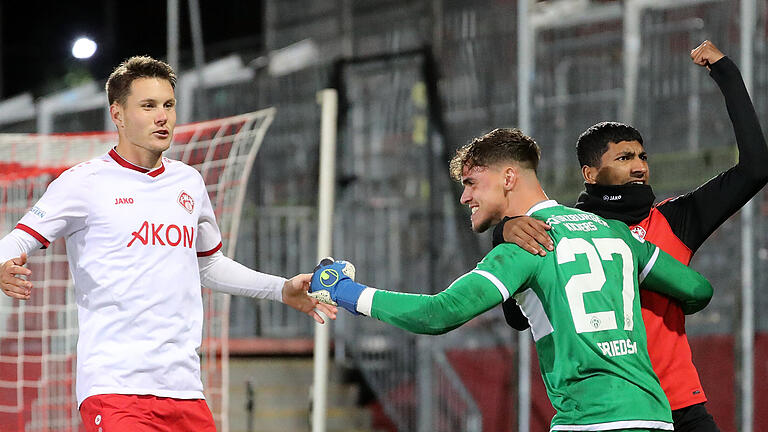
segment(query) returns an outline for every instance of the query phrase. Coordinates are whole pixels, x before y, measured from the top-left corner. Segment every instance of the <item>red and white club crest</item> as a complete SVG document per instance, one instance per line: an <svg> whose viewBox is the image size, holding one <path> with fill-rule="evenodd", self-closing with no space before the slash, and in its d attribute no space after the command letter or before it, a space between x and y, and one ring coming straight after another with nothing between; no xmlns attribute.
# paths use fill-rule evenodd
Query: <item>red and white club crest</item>
<svg viewBox="0 0 768 432"><path fill-rule="evenodd" d="M643 242L646 235L646 231L643 227L639 226L636 226L631 229L632 234L639 240Z"/></svg>
<svg viewBox="0 0 768 432"><path fill-rule="evenodd" d="M178 202L187 212L191 214L194 209L194 201L190 195L184 191L179 194Z"/></svg>

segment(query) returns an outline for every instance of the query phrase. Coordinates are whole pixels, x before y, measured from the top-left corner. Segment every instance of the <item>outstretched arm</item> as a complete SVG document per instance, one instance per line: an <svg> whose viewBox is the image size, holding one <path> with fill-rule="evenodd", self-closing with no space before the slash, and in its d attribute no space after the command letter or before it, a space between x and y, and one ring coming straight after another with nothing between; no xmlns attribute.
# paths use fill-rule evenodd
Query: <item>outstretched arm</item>
<svg viewBox="0 0 768 432"><path fill-rule="evenodd" d="M504 298L497 287L485 277L473 271L462 276L452 283L446 290L434 295L425 295L393 292L368 288L363 292L357 306L357 311L411 332L422 334L443 334L458 327L502 302Z"/></svg>
<svg viewBox="0 0 768 432"><path fill-rule="evenodd" d="M409 331L422 334L441 334L456 328L502 302L526 284L530 274L536 274L539 261L533 256L515 246L505 244L495 248L471 271L458 278L446 290L434 295L427 295L393 292L371 288L354 281L354 267L347 261L323 262L315 269L311 284L311 295L327 303L337 304L352 313L367 315Z"/></svg>
<svg viewBox="0 0 768 432"><path fill-rule="evenodd" d="M318 322L324 322L314 309L322 310L331 320L336 318L336 308L325 304L318 304L317 300L307 295L311 274L301 274L289 279L263 273L250 269L235 261L225 256L220 251L210 256L198 258L201 281L202 285L213 290L235 295L279 301L310 316Z"/></svg>
<svg viewBox="0 0 768 432"><path fill-rule="evenodd" d="M739 153L738 164L713 178L692 192L660 205L659 209L669 222L674 232L692 251L696 251L711 233L738 210L762 188L768 183L768 148L755 110L740 73L736 65L709 41L705 41L690 53L693 62L710 70L710 75L718 85L724 97L727 109L733 128Z"/></svg>

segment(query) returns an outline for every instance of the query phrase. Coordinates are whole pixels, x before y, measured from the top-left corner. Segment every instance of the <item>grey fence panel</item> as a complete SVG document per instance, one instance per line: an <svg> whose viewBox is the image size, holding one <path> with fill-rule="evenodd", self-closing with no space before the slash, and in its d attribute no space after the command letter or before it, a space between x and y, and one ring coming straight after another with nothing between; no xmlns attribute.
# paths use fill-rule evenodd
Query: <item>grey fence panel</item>
<svg viewBox="0 0 768 432"><path fill-rule="evenodd" d="M287 206L271 207L260 207L257 212L257 241L258 247L256 268L269 273L291 276L297 273L310 271L316 263L316 253L317 223L315 207L306 206L296 207ZM258 305L258 335L266 337L305 337L313 333L314 322L304 315L275 302L260 301Z"/></svg>
<svg viewBox="0 0 768 432"><path fill-rule="evenodd" d="M345 67L343 71L344 88L341 95L346 102L339 111L346 124L340 133L342 139L339 150L340 176L351 180L337 192L338 205L335 249L341 256L353 257L358 270L358 278L368 285L399 291L407 290L404 281L420 292L430 292L424 243L424 226L420 222L425 219L427 201L420 186L425 179L420 168L425 143L413 143L413 124L408 120L414 113L409 94L420 78L419 64L412 65L412 59L394 59L385 63L373 62ZM415 338L411 335L404 335L378 322L353 320L344 335L352 357L360 366L361 370L399 430L416 430L415 403ZM408 232L420 226L423 232Z"/></svg>
<svg viewBox="0 0 768 432"><path fill-rule="evenodd" d="M768 287L768 191L764 190L755 198L755 218L757 222L755 229L757 255L755 259L756 274L755 277L755 320L756 318L755 328L757 332L765 333L768 329L768 314L760 312L768 309L768 293L766 293L766 287Z"/></svg>
<svg viewBox="0 0 768 432"><path fill-rule="evenodd" d="M610 20L604 22L558 27L553 29L541 28L536 36L536 78L534 84L534 109L532 134L542 148L541 171L540 175L543 186L553 197L570 204L582 188L581 183L580 167L575 155L575 144L579 134L594 123L607 120L618 121L624 87L621 51L623 26L620 20Z"/></svg>
<svg viewBox="0 0 768 432"><path fill-rule="evenodd" d="M334 253L354 259L359 279L365 284L390 290L429 294L442 289L463 270L455 264L464 260L455 223L455 195L449 180L442 142L429 117L428 85L425 81L425 55L417 52L380 58L355 60L341 67L342 97L339 163L343 186L337 192L337 209L335 225ZM399 430L417 430L423 418L424 401L419 373L427 372L419 366L417 353L426 349L417 347L417 337L377 321L345 319L343 336L347 343L349 354L361 370Z"/></svg>
<svg viewBox="0 0 768 432"><path fill-rule="evenodd" d="M58 113L53 116L52 131L58 133L70 132L103 131L105 128L105 122L106 116L105 112L107 104L105 95L104 102L104 107L81 111Z"/></svg>
<svg viewBox="0 0 768 432"><path fill-rule="evenodd" d="M246 82L206 91L214 112L228 115L227 110L237 106L275 106L278 113L257 156L249 184L245 219L242 225L251 227L237 247L246 258L242 262L264 272L288 277L311 270L316 263L316 217L320 113L315 97L316 92L328 84L328 66L319 66L278 77L271 76L264 71L258 74L253 82ZM241 297L232 297L231 329L233 337L310 337L313 333L312 321L303 314L272 302L263 302Z"/></svg>
<svg viewBox="0 0 768 432"><path fill-rule="evenodd" d="M755 306L756 330L760 332L768 332L768 314L758 312L768 310L768 294L766 288L768 284L768 192L763 190L756 200L756 218L758 225L755 230L758 239L756 243L757 251L757 257L754 263L757 269L755 298L757 302ZM752 96L758 115L762 122L764 135L768 129L767 123L764 119L768 118L768 36L768 3L757 1L757 20L756 33L757 37L754 42L754 63Z"/></svg>
<svg viewBox="0 0 768 432"><path fill-rule="evenodd" d="M280 49L305 39L311 39L317 44L324 59L332 59L340 56L341 44L345 30L348 26L349 15L345 13L348 7L344 2L336 0L270 0L265 3L266 12L265 27L266 49L272 50Z"/></svg>
<svg viewBox="0 0 768 432"><path fill-rule="evenodd" d="M655 153L679 151L683 149L694 150L717 146L730 142L730 126L727 119L704 107L721 104L719 91L703 69L693 66L689 56L690 51L706 39L712 40L725 52L737 59L738 52L731 50L731 41L727 30L729 21L735 9L733 1L711 1L700 5L644 10L642 17L642 43L639 86L635 125L640 130Z"/></svg>
<svg viewBox="0 0 768 432"><path fill-rule="evenodd" d="M400 52L420 47L431 38L430 27L429 2L423 1L401 0L360 0L349 2L350 9L352 36L352 55L356 56Z"/></svg>
<svg viewBox="0 0 768 432"><path fill-rule="evenodd" d="M454 431L481 432L483 428L481 414L474 400L467 390L442 350L434 350L433 357L436 365L435 370L435 379L436 383L434 391L437 396L434 401L437 406L434 412L433 426L435 431L449 432Z"/></svg>
<svg viewBox="0 0 768 432"><path fill-rule="evenodd" d="M9 123L3 124L0 128L0 133L32 133L36 132L37 122L35 118L25 120Z"/></svg>
<svg viewBox="0 0 768 432"><path fill-rule="evenodd" d="M245 112L250 112L265 106L264 104L259 103L259 93L255 82L247 81L242 81L224 86L202 89L198 89L194 96L194 101L192 105L192 117L189 121L201 121L216 118L221 118L234 115Z"/></svg>
<svg viewBox="0 0 768 432"><path fill-rule="evenodd" d="M515 125L517 116L516 33L516 5L511 2L480 1L471 3L455 1L444 1L435 20L439 24L437 40L433 41L440 75L439 80L440 97L447 128L446 133L447 145L450 150L466 143L472 138L497 127Z"/></svg>
<svg viewBox="0 0 768 432"><path fill-rule="evenodd" d="M762 119L768 112L768 36L768 3L759 1L757 3L757 16L756 37L754 41L753 64L753 85L752 94L756 108ZM732 28L738 28L738 23L732 23Z"/></svg>

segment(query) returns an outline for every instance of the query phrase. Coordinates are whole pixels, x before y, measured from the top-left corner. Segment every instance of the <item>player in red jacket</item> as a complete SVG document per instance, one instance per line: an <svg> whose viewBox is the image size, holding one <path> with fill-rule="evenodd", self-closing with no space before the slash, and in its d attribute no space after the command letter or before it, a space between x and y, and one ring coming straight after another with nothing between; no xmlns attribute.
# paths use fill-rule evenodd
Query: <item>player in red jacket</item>
<svg viewBox="0 0 768 432"><path fill-rule="evenodd" d="M707 68L723 94L735 134L739 153L739 163L689 193L654 204L655 197L648 182L649 174L647 158L640 133L629 125L612 122L603 122L590 127L579 137L576 148L585 183L585 191L581 193L575 207L627 223L635 235L655 243L683 263L689 264L692 256L705 240L722 224L768 183L768 150L756 113L737 66L710 42L706 41L690 53L694 63ZM691 350L685 333L684 316L678 304L665 296L641 290L642 313L647 330L649 351L653 367L672 408L675 431L719 431L718 427L703 405L707 400L691 357ZM546 234L547 225L532 218L522 217L503 221L494 231L494 244L506 241L515 243L533 253L546 254L545 247L551 250L551 241ZM528 327L527 319L512 300L504 303L505 318L512 327L521 330Z"/></svg>

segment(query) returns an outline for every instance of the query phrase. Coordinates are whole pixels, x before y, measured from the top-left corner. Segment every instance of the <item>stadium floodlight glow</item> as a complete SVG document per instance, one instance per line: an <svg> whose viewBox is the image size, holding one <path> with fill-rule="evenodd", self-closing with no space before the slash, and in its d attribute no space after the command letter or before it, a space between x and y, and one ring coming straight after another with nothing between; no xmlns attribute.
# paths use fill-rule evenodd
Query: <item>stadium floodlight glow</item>
<svg viewBox="0 0 768 432"><path fill-rule="evenodd" d="M82 59L87 59L93 56L97 48L97 44L92 40L86 37L79 37L74 43L72 47L72 54L75 58Z"/></svg>

